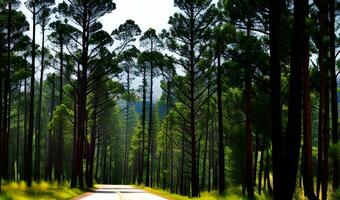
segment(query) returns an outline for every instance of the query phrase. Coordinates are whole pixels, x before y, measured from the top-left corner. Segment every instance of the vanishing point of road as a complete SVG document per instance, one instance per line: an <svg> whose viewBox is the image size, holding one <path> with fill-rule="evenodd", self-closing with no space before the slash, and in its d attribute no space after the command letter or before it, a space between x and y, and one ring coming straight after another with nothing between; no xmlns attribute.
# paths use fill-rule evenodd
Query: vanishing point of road
<svg viewBox="0 0 340 200"><path fill-rule="evenodd" d="M75 199L78 200L166 200L166 199L147 192L145 190L134 188L130 186L126 185L96 185L96 190L95 188L93 192L87 193Z"/></svg>

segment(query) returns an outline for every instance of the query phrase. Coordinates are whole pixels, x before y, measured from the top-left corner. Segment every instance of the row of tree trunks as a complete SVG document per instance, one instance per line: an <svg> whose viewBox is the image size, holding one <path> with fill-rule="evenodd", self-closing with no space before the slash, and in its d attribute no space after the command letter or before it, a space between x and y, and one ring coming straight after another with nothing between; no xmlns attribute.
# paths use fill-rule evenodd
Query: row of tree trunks
<svg viewBox="0 0 340 200"><path fill-rule="evenodd" d="M8 1L8 9L7 32L7 61L6 65L3 69L3 73L4 75L3 80L0 80L1 81L3 81L3 97L2 95L3 100L1 106L3 106L2 111L2 115L0 115L0 120L2 120L1 135L1 159L3 163L1 169L0 174L1 172L1 178L8 180L9 176L8 167L9 160L8 155L9 129L10 117L9 112L10 114L10 93L11 87L10 83L11 55L11 22L12 18L11 13L12 9L12 5L11 1Z"/></svg>

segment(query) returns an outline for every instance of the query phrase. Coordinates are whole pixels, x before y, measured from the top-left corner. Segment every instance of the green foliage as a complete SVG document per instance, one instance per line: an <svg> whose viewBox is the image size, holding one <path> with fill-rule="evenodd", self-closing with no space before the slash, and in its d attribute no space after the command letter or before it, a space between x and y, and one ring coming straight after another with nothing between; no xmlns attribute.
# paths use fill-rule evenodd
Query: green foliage
<svg viewBox="0 0 340 200"><path fill-rule="evenodd" d="M329 148L329 156L332 158L336 159L340 161L340 144L339 142L335 144L331 144Z"/></svg>
<svg viewBox="0 0 340 200"><path fill-rule="evenodd" d="M57 124L59 119L62 117L60 116L72 117L74 114L74 112L68 108L68 107L63 104L57 106L53 113L52 119L49 123L48 125L48 129L50 130L56 127Z"/></svg>
<svg viewBox="0 0 340 200"><path fill-rule="evenodd" d="M340 189L338 189L335 193L335 199L340 199Z"/></svg>

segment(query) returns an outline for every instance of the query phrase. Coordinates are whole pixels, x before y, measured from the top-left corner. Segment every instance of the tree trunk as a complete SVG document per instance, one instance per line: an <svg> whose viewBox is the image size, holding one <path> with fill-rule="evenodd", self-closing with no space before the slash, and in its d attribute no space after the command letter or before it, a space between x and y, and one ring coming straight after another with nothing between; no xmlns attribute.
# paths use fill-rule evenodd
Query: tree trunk
<svg viewBox="0 0 340 200"><path fill-rule="evenodd" d="M141 155L141 159L139 177L139 184L143 183L144 173L144 160L145 144L145 140L146 122L146 89L147 85L146 74L146 69L144 66L143 71L143 94L142 111L142 144Z"/></svg>
<svg viewBox="0 0 340 200"><path fill-rule="evenodd" d="M62 181L63 163L63 122L64 120L63 115L60 115L59 120L56 144L58 148L56 152L57 154L56 159L57 163L56 164L56 179L59 183ZM63 53L64 43L63 35L61 32L59 35L59 46L60 50L59 55L60 68L59 83L59 105L63 105L63 82L64 62L64 51Z"/></svg>
<svg viewBox="0 0 340 200"><path fill-rule="evenodd" d="M256 134L255 145L255 153L254 151L255 156L254 160L253 175L253 185L256 186L256 182L257 168L258 159L259 149L259 138L258 134Z"/></svg>
<svg viewBox="0 0 340 200"><path fill-rule="evenodd" d="M246 121L245 119L246 137L246 185L248 198L251 200L254 199L254 186L253 182L255 175L254 177L253 170L253 146L252 125L252 119L251 104L252 80L251 73L249 69L246 69L245 80L245 115Z"/></svg>
<svg viewBox="0 0 340 200"><path fill-rule="evenodd" d="M269 170L270 159L269 150L270 149L267 149L266 156L266 160L265 175L265 179L267 179L267 186L268 192L271 196L273 193L273 189L271 185Z"/></svg>
<svg viewBox="0 0 340 200"><path fill-rule="evenodd" d="M24 90L24 106L25 104L24 111L24 153L24 158L23 167L24 165L25 166L27 150L27 109L28 111L27 106L28 106L27 103L27 68L28 68L27 64L25 66L25 71ZM24 166L23 168L23 177L26 181L26 173ZM25 61L27 62L27 58L25 58Z"/></svg>
<svg viewBox="0 0 340 200"><path fill-rule="evenodd" d="M308 53L309 55L308 39L306 38L302 41L304 46L306 56L305 56L303 68L303 137L303 166L303 182L305 195L310 199L317 199L314 193L313 172L312 146L312 142L311 111L311 105L310 88L309 83L310 85L309 70L309 62ZM308 9L306 3L305 4L305 15L308 11Z"/></svg>
<svg viewBox="0 0 340 200"><path fill-rule="evenodd" d="M338 142L339 138L338 127L338 112L337 91L337 81L336 70L335 43L336 38L335 33L335 0L330 0L330 7L329 5L330 11L330 59L331 85L331 89L332 121L332 140L333 144L339 143ZM336 155L333 159L333 187L334 191L338 189L340 184L340 172L339 159Z"/></svg>
<svg viewBox="0 0 340 200"><path fill-rule="evenodd" d="M124 159L123 176L123 183L125 184L127 183L128 175L128 150L129 146L128 145L129 141L129 136L128 132L129 122L130 112L129 114L130 108L130 72L128 68L127 73L127 93L126 108L126 112L125 129L125 138L124 155Z"/></svg>
<svg viewBox="0 0 340 200"><path fill-rule="evenodd" d="M73 188L77 186L77 148L78 134L77 123L78 112L78 108L77 103L78 95L76 91L74 91L75 95L75 99L73 103L74 105L74 126L73 133L72 152L73 150L72 159L72 163L71 180L71 188Z"/></svg>
<svg viewBox="0 0 340 200"><path fill-rule="evenodd" d="M35 66L36 46L35 42L36 38L36 12L35 1L33 1L33 6L32 4L33 10L33 29L32 50L32 57L31 78L30 98L29 115L29 123L27 145L27 149L25 163L24 170L25 168L25 175L28 187L29 186L30 187L32 183L32 160L33 142L34 122L34 108L35 86L34 88L35 82Z"/></svg>
<svg viewBox="0 0 340 200"><path fill-rule="evenodd" d="M20 130L20 107L21 101L20 103L21 97L21 83L19 83L18 86L18 95L17 99L18 103L17 112L17 122L16 139L16 171L15 180L18 181L19 179L19 148Z"/></svg>
<svg viewBox="0 0 340 200"><path fill-rule="evenodd" d="M284 157L285 163L282 167L283 179L284 188L282 188L284 192L283 199L292 199L295 191L299 159L301 140L301 121L302 99L302 71L303 67L306 63L306 59L309 59L309 55L306 49L307 40L306 29L306 23L305 23L307 14L305 5L307 1L298 0L294 0L294 17L293 32L292 45L291 66L289 82L289 97L288 120L287 127L285 153Z"/></svg>
<svg viewBox="0 0 340 200"><path fill-rule="evenodd" d="M41 131L41 123L42 103L42 98L43 84L43 80L45 64L45 38L45 21L43 21L42 24L42 47L41 62L41 66L39 87L39 91L38 106L36 116L35 138L36 142L35 147L35 171L34 176L36 181L40 181L40 143L41 137L40 139Z"/></svg>
<svg viewBox="0 0 340 200"><path fill-rule="evenodd" d="M209 135L209 129L210 111L210 80L209 78L208 82L207 97L208 95L207 102L207 111L206 122L206 126L205 133L206 131L205 138L204 150L203 163L202 175L201 184L201 190L204 190L206 185L206 163L208 147ZM208 173L210 174L210 169L208 169Z"/></svg>
<svg viewBox="0 0 340 200"><path fill-rule="evenodd" d="M219 193L224 196L225 188L225 163L224 144L223 123L223 118L222 97L222 73L221 59L220 50L219 48L217 57L218 61L217 72L217 91L218 121L218 146L219 166L218 185Z"/></svg>
<svg viewBox="0 0 340 200"><path fill-rule="evenodd" d="M328 29L327 25L328 21L328 5L326 0L322 0L318 6L320 11L319 12L319 54L320 76L321 76L320 81L320 102L321 126L321 130L319 130L321 134L321 139L320 143L322 147L320 157L321 155L321 162L319 166L320 174L319 180L321 183L322 200L327 200L328 176L328 150L329 118L329 89L328 76L329 72L328 65L329 65L328 60L328 46L324 40L324 39L328 34Z"/></svg>
<svg viewBox="0 0 340 200"><path fill-rule="evenodd" d="M88 149L87 167L86 174L86 183L89 188L93 187L93 172L94 162L95 146L97 134L96 135L97 129L97 97L98 99L97 91L95 91L94 104L93 119L93 123L91 132L90 145ZM111 161L110 162L111 164Z"/></svg>
<svg viewBox="0 0 340 200"><path fill-rule="evenodd" d="M52 170L53 166L52 165L54 156L53 158L53 154L54 149L53 140L53 136L52 134L53 130L51 129L47 131L49 132L48 133L46 141L46 157L45 176L45 180L48 181L52 181ZM52 75L52 86L50 112L50 121L52 121L53 116L53 112L55 108L55 83L54 79L55 77L56 76Z"/></svg>
<svg viewBox="0 0 340 200"><path fill-rule="evenodd" d="M151 153L152 155L152 137L153 121L153 115L152 117L153 111L153 65L151 62L150 79L150 88L149 107L149 117L148 136L148 145L147 154L146 173L146 180L145 185L148 186L152 185L152 181L150 184L150 173L152 177L152 174L153 173L150 168L152 168L151 164L152 162L150 159ZM152 157L151 158L152 160Z"/></svg>
<svg viewBox="0 0 340 200"><path fill-rule="evenodd" d="M264 144L262 144L261 154L260 159L260 163L258 175L258 191L259 195L261 195L262 189L262 174L263 170L264 156Z"/></svg>
<svg viewBox="0 0 340 200"><path fill-rule="evenodd" d="M185 191L184 190L184 161L185 157L184 148L185 148L184 143L184 138L183 138L184 136L182 135L182 144L181 157L180 172L180 177L179 175L180 182L179 180L180 188L180 194L183 195L184 195Z"/></svg>
<svg viewBox="0 0 340 200"><path fill-rule="evenodd" d="M271 119L272 148L273 170L274 199L280 200L283 196L281 191L282 187L281 185L282 180L280 171L280 167L283 156L282 153L282 124L281 91L281 83L280 44L281 37L280 36L280 18L282 13L283 7L283 0L279 0L275 1L270 1L270 17L269 21L270 31L270 63L271 67L270 78L270 85L271 107Z"/></svg>

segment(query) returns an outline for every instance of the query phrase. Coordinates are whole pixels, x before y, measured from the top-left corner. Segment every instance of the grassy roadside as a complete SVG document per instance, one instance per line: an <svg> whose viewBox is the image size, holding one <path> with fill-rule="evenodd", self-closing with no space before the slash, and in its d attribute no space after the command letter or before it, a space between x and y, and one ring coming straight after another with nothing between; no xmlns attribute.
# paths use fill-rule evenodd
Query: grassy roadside
<svg viewBox="0 0 340 200"><path fill-rule="evenodd" d="M2 185L2 191L0 194L0 200L55 200L62 200L71 199L80 195L86 192L76 188L73 189L69 188L68 183L61 185L56 184L58 183L39 182L41 183L33 183L31 188L27 187L26 182L11 182L6 184Z"/></svg>
<svg viewBox="0 0 340 200"><path fill-rule="evenodd" d="M223 197L218 195L219 194L215 191L210 193L206 192L201 193L201 196L198 198L189 198L189 197L176 194L171 194L170 192L162 190L158 190L151 188L143 186L139 186L133 185L133 187L141 189L143 189L146 191L164 198L170 200L248 200L247 196L242 195L242 193L241 189L237 188L232 188L228 190L226 196ZM265 194L261 196L257 194L256 193L255 198L257 200L263 200L270 199L268 195L266 194Z"/></svg>

